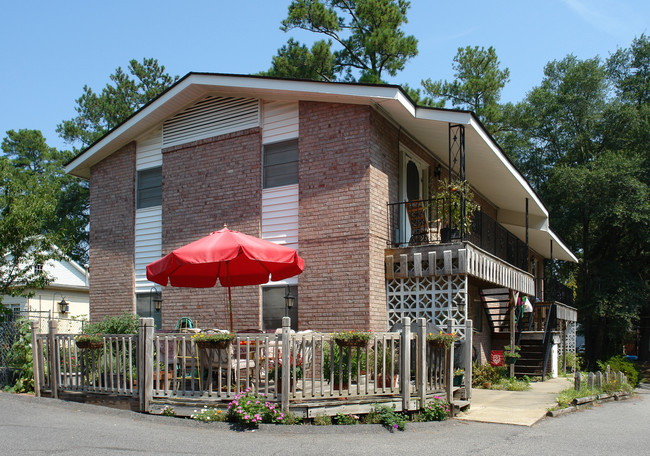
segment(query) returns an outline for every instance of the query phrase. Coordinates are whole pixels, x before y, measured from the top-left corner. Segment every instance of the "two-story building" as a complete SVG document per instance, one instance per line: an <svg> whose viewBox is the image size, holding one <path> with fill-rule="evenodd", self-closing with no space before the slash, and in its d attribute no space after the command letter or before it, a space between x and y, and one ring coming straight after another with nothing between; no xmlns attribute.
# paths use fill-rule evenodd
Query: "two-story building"
<svg viewBox="0 0 650 456"><path fill-rule="evenodd" d="M577 260L550 228L547 208L472 112L416 106L399 86L319 82L218 74L191 73L69 162L66 172L90 181L90 311L92 320L127 310L149 316L153 283L146 281L146 264L225 225L239 231L296 248L307 266L301 275L281 283L232 289L235 329L274 329L284 314L283 298L287 285L298 298L292 313L297 328L326 331L352 329L387 330L403 316L424 317L441 326L452 320L462 337L467 317L474 320L478 354L485 360L496 330L489 303L503 296L543 296L543 259ZM189 316L201 327L228 327L226 291L219 286L211 289L162 289L161 327L172 328L181 317ZM435 206L445 201L433 198L443 179L451 174L453 178L466 178L481 209L465 229L442 236L449 224ZM424 222L409 215L408 201L422 201Z"/></svg>

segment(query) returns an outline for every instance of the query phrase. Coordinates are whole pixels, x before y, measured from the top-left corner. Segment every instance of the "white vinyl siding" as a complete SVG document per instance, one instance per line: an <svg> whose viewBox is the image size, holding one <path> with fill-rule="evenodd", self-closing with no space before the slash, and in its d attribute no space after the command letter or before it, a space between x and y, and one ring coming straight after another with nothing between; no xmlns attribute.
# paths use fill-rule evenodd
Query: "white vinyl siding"
<svg viewBox="0 0 650 456"><path fill-rule="evenodd" d="M272 101L270 102L265 102L263 106L263 117L262 138L263 144L267 144L291 139L298 138L299 134L299 111L297 102L288 102Z"/></svg>
<svg viewBox="0 0 650 456"><path fill-rule="evenodd" d="M262 238L266 240L287 246L296 249L298 248L298 200L299 196L297 184L287 186L264 189L262 193Z"/></svg>
<svg viewBox="0 0 650 456"><path fill-rule="evenodd" d="M134 260L135 272L135 289L136 293L142 293L149 292L151 287L155 284L146 280L146 266L161 257L162 211L161 206L137 210L135 220L135 256Z"/></svg>
<svg viewBox="0 0 650 456"><path fill-rule="evenodd" d="M146 280L146 265L161 257L162 247L162 205L157 205L136 210L135 219L135 247L134 256L135 278L135 293L148 293L154 284ZM137 139L136 160L136 171L141 172L162 167L162 128L158 127Z"/></svg>
<svg viewBox="0 0 650 456"><path fill-rule="evenodd" d="M162 156L161 152L162 144L162 127L157 127L157 128L137 139L136 170L140 170L162 166Z"/></svg>
<svg viewBox="0 0 650 456"><path fill-rule="evenodd" d="M165 122L163 126L163 147L168 147L207 138L221 135L259 126L259 101L255 99L208 96Z"/></svg>

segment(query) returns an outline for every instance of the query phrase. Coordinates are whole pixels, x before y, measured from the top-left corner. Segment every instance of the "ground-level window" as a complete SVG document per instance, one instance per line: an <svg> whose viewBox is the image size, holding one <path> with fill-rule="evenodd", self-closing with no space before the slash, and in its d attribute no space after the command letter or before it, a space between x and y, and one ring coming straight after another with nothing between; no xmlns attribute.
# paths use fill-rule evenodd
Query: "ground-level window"
<svg viewBox="0 0 650 456"><path fill-rule="evenodd" d="M154 305L153 298L153 294L149 293L140 293L136 295L136 312L139 317L146 318L154 318L154 326L157 330L161 328L161 311L156 311Z"/></svg>
<svg viewBox="0 0 650 456"><path fill-rule="evenodd" d="M282 318L288 315L291 319L291 328L297 331L298 325L298 291L297 286L270 286L262 288L262 323L264 331L280 328L282 327ZM285 304L285 297L288 289L295 298L294 304L291 310L288 310Z"/></svg>

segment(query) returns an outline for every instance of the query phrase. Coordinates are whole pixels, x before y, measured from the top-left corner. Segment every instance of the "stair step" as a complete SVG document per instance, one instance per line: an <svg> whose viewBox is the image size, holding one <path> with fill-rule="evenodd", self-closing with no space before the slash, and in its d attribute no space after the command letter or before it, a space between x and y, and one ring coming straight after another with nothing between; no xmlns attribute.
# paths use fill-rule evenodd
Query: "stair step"
<svg viewBox="0 0 650 456"><path fill-rule="evenodd" d="M455 409L462 410L468 408L470 405L470 401L468 400L454 400L453 403L453 405Z"/></svg>

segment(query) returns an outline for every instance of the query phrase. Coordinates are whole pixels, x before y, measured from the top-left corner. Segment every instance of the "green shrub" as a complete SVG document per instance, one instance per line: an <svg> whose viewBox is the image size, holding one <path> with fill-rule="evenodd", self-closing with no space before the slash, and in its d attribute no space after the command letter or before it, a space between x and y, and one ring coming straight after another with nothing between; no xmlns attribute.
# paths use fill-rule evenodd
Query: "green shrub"
<svg viewBox="0 0 650 456"><path fill-rule="evenodd" d="M13 367L20 370L20 375L16 380L14 385L5 387L5 391L15 393L34 392L33 373L33 358L31 345L32 337L30 324L28 320L24 319L18 323L18 338L14 343L8 358L8 366Z"/></svg>
<svg viewBox="0 0 650 456"><path fill-rule="evenodd" d="M505 377L507 369L505 366L492 366L490 363L482 364L475 363L473 363L472 382L472 386L482 388L485 383L497 383L500 379Z"/></svg>
<svg viewBox="0 0 650 456"><path fill-rule="evenodd" d="M264 393L257 395L251 391L251 387L235 395L235 399L228 404L228 419L231 421L248 425L256 425L260 423L278 423L280 424L284 422L285 415L277 406L277 405L266 400Z"/></svg>
<svg viewBox="0 0 650 456"><path fill-rule="evenodd" d="M497 382L493 383L490 389L494 390L517 391L525 391L530 389L530 381L526 376L522 379L517 379L513 377L508 378L500 378Z"/></svg>
<svg viewBox="0 0 650 456"><path fill-rule="evenodd" d="M580 355L579 355L574 352L568 352L565 354L563 354L558 357L558 371L561 372L563 371L564 361L565 356L566 360L567 371L575 372L580 371L583 367L583 360Z"/></svg>
<svg viewBox="0 0 650 456"><path fill-rule="evenodd" d="M341 413L339 413L334 417L333 421L338 425L354 425L358 424L359 420L359 416L355 415L348 415Z"/></svg>
<svg viewBox="0 0 650 456"><path fill-rule="evenodd" d="M620 371L626 375L629 383L634 387L638 385L639 379L639 370L636 364L631 362L623 355L616 355L603 362L599 361L597 363L599 371L606 371L608 364L611 372L616 372Z"/></svg>
<svg viewBox="0 0 650 456"><path fill-rule="evenodd" d="M396 430L404 431L408 418L407 414L396 412L395 410L395 406L391 407L384 405L380 405L378 404L374 406L374 411L377 415L380 423L384 425L387 428L392 431Z"/></svg>
<svg viewBox="0 0 650 456"><path fill-rule="evenodd" d="M319 415L313 418L313 424L319 426L332 425L332 419L330 416L324 415Z"/></svg>
<svg viewBox="0 0 650 456"><path fill-rule="evenodd" d="M323 368L325 380L330 380L332 371L334 375L334 383L338 384L340 378L339 371L341 371L343 384L348 384L348 362L351 362L351 371L352 381L357 381L357 365L362 372L366 371L367 366L365 349L357 349L341 348L336 344L332 344L324 343L324 353ZM331 348L333 346L333 359L330 358ZM359 350L359 356L356 355Z"/></svg>
<svg viewBox="0 0 650 456"><path fill-rule="evenodd" d="M427 403L421 413L423 421L441 421L445 420L449 417L450 413L450 406L448 402L440 397L434 396L433 400Z"/></svg>
<svg viewBox="0 0 650 456"><path fill-rule="evenodd" d="M119 316L107 316L95 323L85 325L83 329L83 333L88 334L135 334L138 332L139 316L124 310L124 313Z"/></svg>

